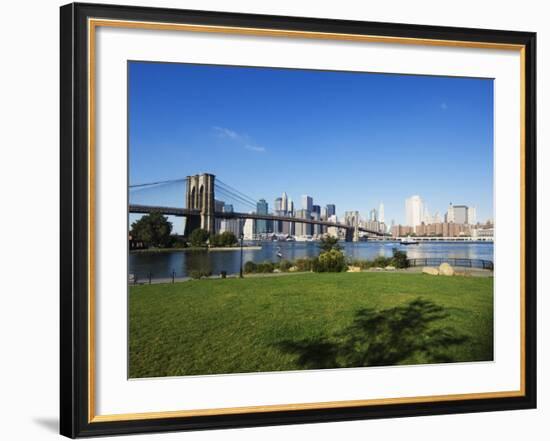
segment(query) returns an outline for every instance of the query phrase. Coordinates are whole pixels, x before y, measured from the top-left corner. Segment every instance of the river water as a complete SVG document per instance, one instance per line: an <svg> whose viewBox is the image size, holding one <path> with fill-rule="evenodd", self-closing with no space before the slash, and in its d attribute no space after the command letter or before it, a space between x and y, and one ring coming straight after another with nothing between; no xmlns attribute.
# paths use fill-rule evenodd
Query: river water
<svg viewBox="0 0 550 441"><path fill-rule="evenodd" d="M240 249L213 251L200 250L188 251L154 252L134 252L129 255L129 273L145 279L150 273L153 278L166 278L171 277L174 271L176 277L186 277L194 270L210 271L215 274L225 271L229 274L235 274L239 272L240 264ZM486 242L469 242L421 243L417 245L404 246L396 243L380 242L349 242L341 243L346 256L355 259L366 259L371 260L378 256L391 257L393 247L407 252L408 258L457 258L493 260L493 244ZM276 262L281 259L277 255L278 250L282 255L282 259L291 260L304 257L313 257L319 254L318 244L314 242L261 242L261 249L243 249L243 263L250 260L258 263L268 261Z"/></svg>

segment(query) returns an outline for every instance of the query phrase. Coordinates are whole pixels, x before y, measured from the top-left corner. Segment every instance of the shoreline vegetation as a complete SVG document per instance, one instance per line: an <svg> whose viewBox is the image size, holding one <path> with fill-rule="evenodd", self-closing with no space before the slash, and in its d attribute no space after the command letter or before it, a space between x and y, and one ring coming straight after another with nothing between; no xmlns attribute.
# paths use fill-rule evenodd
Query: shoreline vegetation
<svg viewBox="0 0 550 441"><path fill-rule="evenodd" d="M199 279L206 280L235 279L240 277L238 273L227 274L224 278L221 274L206 275L202 273L199 278L197 274L194 279L191 275L182 277L169 277L151 278L150 283L148 277L141 278L137 280L131 275L128 286L133 286L151 284L159 285L180 283L184 283ZM348 270L345 274L377 273L410 275L408 274L427 274L425 269L430 267L412 267L401 269L388 269L377 267L367 269L358 271L356 270ZM454 267L454 277L493 277L493 270L464 267ZM296 271L292 272L251 273L246 274L244 278L259 278L282 277L311 274L313 271L305 271L301 272Z"/></svg>
<svg viewBox="0 0 550 441"><path fill-rule="evenodd" d="M152 248L136 249L130 250L130 253L151 253L174 252L183 252L206 251L239 251L241 247L238 245L231 245L233 246L219 247L200 246L198 247L191 246L185 247L159 248L151 247ZM243 250L260 250L263 248L259 245L243 245Z"/></svg>
<svg viewBox="0 0 550 441"><path fill-rule="evenodd" d="M297 273L289 277L258 276L245 278L194 280L185 283L130 286L129 317L129 361L131 378L302 370L313 369L484 361L493 360L493 277L433 277L422 273L407 274L401 271L346 273Z"/></svg>

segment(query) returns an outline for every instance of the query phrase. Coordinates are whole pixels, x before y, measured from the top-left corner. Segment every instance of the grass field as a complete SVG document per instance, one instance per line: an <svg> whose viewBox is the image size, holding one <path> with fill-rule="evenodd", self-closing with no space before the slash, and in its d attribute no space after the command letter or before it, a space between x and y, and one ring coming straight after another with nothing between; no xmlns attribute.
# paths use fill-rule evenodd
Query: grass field
<svg viewBox="0 0 550 441"><path fill-rule="evenodd" d="M199 280L182 283L134 286L130 287L129 308L130 329L129 333L130 377L152 377L367 366L493 360L493 278L431 276L422 274L362 273L307 274L266 278Z"/></svg>

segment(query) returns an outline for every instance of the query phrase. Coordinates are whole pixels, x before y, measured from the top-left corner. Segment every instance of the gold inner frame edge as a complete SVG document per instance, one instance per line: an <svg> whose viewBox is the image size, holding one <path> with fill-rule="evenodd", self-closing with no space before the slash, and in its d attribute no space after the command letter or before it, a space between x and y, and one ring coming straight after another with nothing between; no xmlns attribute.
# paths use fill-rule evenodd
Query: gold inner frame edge
<svg viewBox="0 0 550 441"><path fill-rule="evenodd" d="M88 312L88 423L140 420L251 413L338 408L398 404L404 404L515 397L525 396L525 204L525 116L526 96L525 92L526 60L525 45L500 43L384 36L314 32L257 28L148 22L140 21L99 19L89 18L88 23L88 165ZM476 48L519 51L520 55L520 216L521 224L520 247L520 390L506 391L373 399L250 406L225 408L182 410L101 415L96 415L95 382L95 229L95 63L95 29L102 26L123 28L232 34L275 37L321 39L378 43L408 44L430 46Z"/></svg>

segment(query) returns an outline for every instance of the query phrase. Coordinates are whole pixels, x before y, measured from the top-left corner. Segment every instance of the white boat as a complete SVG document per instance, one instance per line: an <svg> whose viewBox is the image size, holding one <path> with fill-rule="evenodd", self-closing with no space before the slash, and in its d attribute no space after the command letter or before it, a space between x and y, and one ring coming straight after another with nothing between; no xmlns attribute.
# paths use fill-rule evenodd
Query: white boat
<svg viewBox="0 0 550 441"><path fill-rule="evenodd" d="M401 244L404 245L418 245L419 243L420 242L416 241L409 236L405 237L407 238L401 240Z"/></svg>

